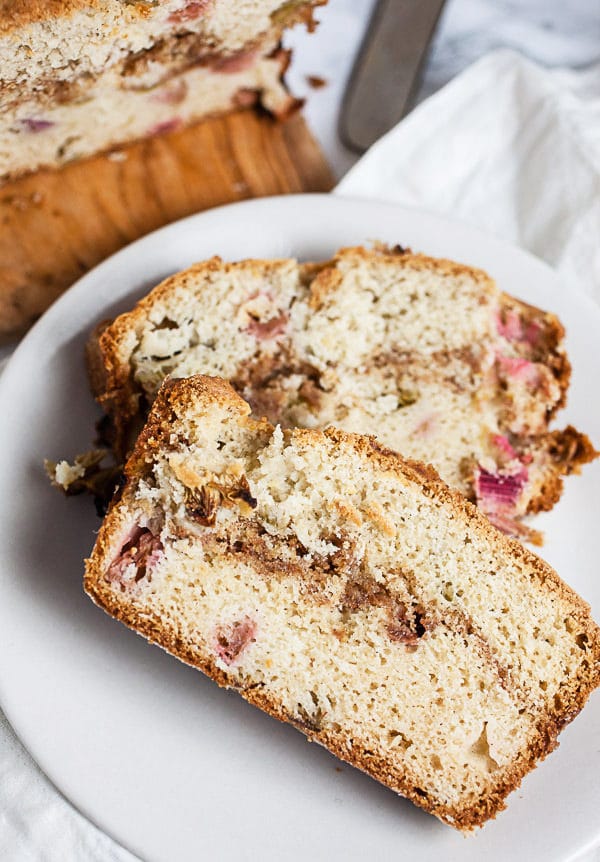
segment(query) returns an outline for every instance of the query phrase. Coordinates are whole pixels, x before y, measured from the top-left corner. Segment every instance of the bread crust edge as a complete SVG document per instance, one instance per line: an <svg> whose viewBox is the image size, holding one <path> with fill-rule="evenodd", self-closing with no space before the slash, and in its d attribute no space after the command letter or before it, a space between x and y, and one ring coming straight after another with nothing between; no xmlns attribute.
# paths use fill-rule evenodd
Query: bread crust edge
<svg viewBox="0 0 600 862"><path fill-rule="evenodd" d="M118 594L103 580L103 565L110 550L110 537L120 525L120 511L114 503L101 529L91 558L87 561L83 587L92 600L112 616L184 662L198 669L221 686L236 688L244 698L278 720L293 724L311 740L322 744L342 760L360 769L449 825L466 832L482 825L506 807L505 800L528 773L558 745L557 737L564 726L575 718L600 682L600 629L591 618L589 605L563 581L548 564L518 542L502 534L460 493L449 488L430 465L404 459L396 453L379 445L374 438L360 436L334 429L323 431L296 429L288 433L309 443L330 439L338 446L350 446L362 457L376 462L378 468L419 484L425 493L449 505L454 515L497 542L509 546L513 555L532 568L532 574L548 588L557 592L560 599L571 603L579 625L583 627L590 645L589 672L571 680L557 692L559 706L541 717L529 745L528 756L504 769L489 793L475 805L462 809L433 802L422 795L423 791L402 772L394 771L386 760L363 751L348 751L345 738L340 734L326 733L301 725L284 710L280 703L255 689L237 688L209 657L199 657L189 644L135 608L118 600ZM249 418L250 407L225 380L198 375L184 380L168 380L161 388L146 425L126 466L127 481L124 498L134 486L170 434L173 415L188 408L191 396L229 408L252 430L262 434L273 427L266 421Z"/></svg>

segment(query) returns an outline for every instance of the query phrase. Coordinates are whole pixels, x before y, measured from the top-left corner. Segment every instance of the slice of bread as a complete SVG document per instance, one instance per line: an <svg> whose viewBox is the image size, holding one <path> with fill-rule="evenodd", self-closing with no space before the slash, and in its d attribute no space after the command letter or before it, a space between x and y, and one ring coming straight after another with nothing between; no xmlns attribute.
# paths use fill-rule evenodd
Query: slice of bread
<svg viewBox="0 0 600 862"><path fill-rule="evenodd" d="M484 272L448 261L381 247L371 251L360 248L342 249L330 263L300 265L294 260L223 262L216 257L165 280L131 311L97 330L88 346L88 365L94 392L111 419L113 443L119 458L127 452L164 378L199 373L227 377L256 413L284 426L323 427L334 425L350 432L376 434L380 442L404 455L432 463L448 483L476 502L504 531L538 541L540 536L520 523L523 515L552 507L562 493L562 475L577 471L597 454L588 438L573 428L549 431L550 420L565 400L571 370L563 346L563 328L555 316L504 295Z"/></svg>
<svg viewBox="0 0 600 862"><path fill-rule="evenodd" d="M249 417L250 408L223 380L198 376L164 383L126 468L127 481L120 499L113 502L86 567L85 589L95 602L122 622L277 718L289 722L342 758L458 829L469 830L496 814L524 775L556 746L558 732L577 714L600 679L600 631L590 617L588 606L547 564L517 542L504 536L465 498L442 483L432 467L400 458L370 438L334 430L283 430Z"/></svg>

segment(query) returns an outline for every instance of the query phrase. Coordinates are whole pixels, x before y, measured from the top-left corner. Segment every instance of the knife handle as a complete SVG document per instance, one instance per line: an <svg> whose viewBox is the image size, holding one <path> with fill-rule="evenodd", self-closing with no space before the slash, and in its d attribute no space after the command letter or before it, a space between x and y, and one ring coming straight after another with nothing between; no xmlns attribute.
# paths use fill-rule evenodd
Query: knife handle
<svg viewBox="0 0 600 862"><path fill-rule="evenodd" d="M339 124L339 134L343 143L352 150L363 152L382 135L396 124L410 108L419 80L419 74L445 0L378 0L351 74L342 105Z"/></svg>

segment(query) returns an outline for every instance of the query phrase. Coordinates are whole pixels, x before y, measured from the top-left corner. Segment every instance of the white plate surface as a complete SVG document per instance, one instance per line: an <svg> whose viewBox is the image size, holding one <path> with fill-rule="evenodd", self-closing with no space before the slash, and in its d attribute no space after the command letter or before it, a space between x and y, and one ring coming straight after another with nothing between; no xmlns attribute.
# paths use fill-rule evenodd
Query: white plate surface
<svg viewBox="0 0 600 862"><path fill-rule="evenodd" d="M88 500L61 497L49 487L41 467L43 458L58 459L88 449L97 412L89 393L81 354L86 337L94 323L130 306L133 299L170 273L217 252L225 258L295 256L305 259L326 258L339 246L379 239L485 267L506 291L558 313L567 327L567 344L574 370L568 408L559 418L588 432L600 445L600 402L595 388L600 377L600 311L588 298L566 292L548 267L529 255L461 225L429 214L375 203L309 195L264 199L217 209L176 223L131 245L89 273L48 311L18 348L0 382L0 633L0 702L24 743L54 784L89 818L145 860L345 860L513 860L555 862L573 859L600 839L600 696L596 692L581 715L561 736L561 747L511 795L508 810L468 840L331 755L180 663L104 615L81 592L82 561L91 549L98 524ZM538 520L548 538L542 554L590 603L600 618L600 542L599 513L600 463L569 480L561 504Z"/></svg>

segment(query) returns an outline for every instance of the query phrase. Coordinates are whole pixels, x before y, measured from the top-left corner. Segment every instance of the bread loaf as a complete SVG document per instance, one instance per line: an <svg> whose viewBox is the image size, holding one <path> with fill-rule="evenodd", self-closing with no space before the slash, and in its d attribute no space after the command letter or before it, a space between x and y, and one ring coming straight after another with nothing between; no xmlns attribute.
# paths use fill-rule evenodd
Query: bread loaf
<svg viewBox="0 0 600 862"><path fill-rule="evenodd" d="M199 119L258 103L277 116L284 116L299 104L288 92L281 78L288 62L288 53L280 49L280 39L285 28L301 20L312 26L312 9L326 0L298 0L292 3L281 0L129 0L0 0L0 182L43 167L57 167L73 159L110 149L129 141L172 131Z"/></svg>

